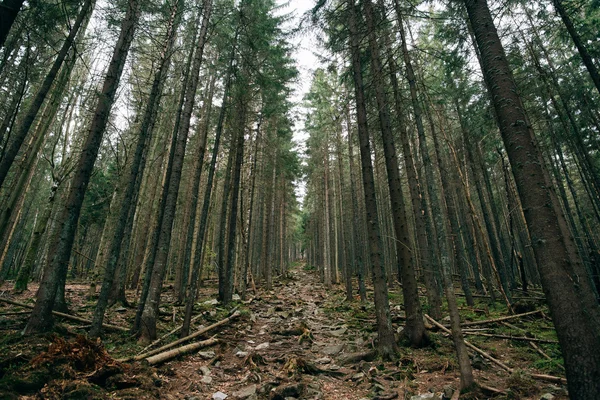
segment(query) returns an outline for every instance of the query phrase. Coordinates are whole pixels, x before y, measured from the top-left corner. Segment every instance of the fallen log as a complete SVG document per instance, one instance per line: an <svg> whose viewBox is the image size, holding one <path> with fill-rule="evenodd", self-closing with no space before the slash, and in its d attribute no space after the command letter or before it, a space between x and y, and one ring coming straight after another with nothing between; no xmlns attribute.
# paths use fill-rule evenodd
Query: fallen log
<svg viewBox="0 0 600 400"><path fill-rule="evenodd" d="M148 358L172 348L206 333L218 327L226 324L236 318L241 314L237 310L235 313L228 317L209 326L202 328L195 332L185 337L155 349L148 352L131 357L117 360L121 362L125 362L133 360L137 361Z"/></svg>
<svg viewBox="0 0 600 400"><path fill-rule="evenodd" d="M176 333L180 330L182 329L183 325L181 325L176 328L157 339L151 343L139 352L138 354L142 354L159 343L167 337ZM202 315L201 313L190 320L190 323L195 321L200 318Z"/></svg>
<svg viewBox="0 0 600 400"><path fill-rule="evenodd" d="M463 334L467 335L491 337L503 339L508 339L520 341L527 341L531 343L535 342L540 343L555 344L559 341L554 340L525 337L514 336L498 334L491 334L479 332L463 331Z"/></svg>
<svg viewBox="0 0 600 400"><path fill-rule="evenodd" d="M495 358L488 353L481 349L475 346L466 340L463 340L466 346L499 366L508 372L512 373L515 370ZM533 378L544 380L557 383L566 384L567 380L564 378L543 374L536 374L530 373L529 375ZM423 315L433 324L447 333L450 334L451 332L450 330L429 316L428 314Z"/></svg>
<svg viewBox="0 0 600 400"><path fill-rule="evenodd" d="M476 321L461 323L461 327L479 325L494 323L520 318L526 316L533 315L539 313L543 310L534 310L534 311L518 314L503 317L492 319L486 320Z"/></svg>
<svg viewBox="0 0 600 400"><path fill-rule="evenodd" d="M60 312L56 311L52 311L52 314L59 317L70 320L80 322L87 324L92 324L92 321L87 319ZM26 308L33 309L34 306L22 303L17 302L4 298L0 297L0 302L2 302ZM110 329L123 332L128 332L131 330L128 328L104 323L102 326L107 329Z"/></svg>
<svg viewBox="0 0 600 400"><path fill-rule="evenodd" d="M214 337L212 338L202 341L186 345L167 351L157 354L146 359L149 365L154 365L165 362L176 357L180 355L186 354L205 347L212 346L220 341Z"/></svg>

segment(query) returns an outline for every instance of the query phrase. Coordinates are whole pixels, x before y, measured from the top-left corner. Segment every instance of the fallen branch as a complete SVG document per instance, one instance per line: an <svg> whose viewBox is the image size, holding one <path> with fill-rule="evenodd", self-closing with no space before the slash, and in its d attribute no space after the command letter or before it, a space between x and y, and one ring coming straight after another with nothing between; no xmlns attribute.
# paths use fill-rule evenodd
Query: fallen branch
<svg viewBox="0 0 600 400"><path fill-rule="evenodd" d="M514 369L508 366L495 358L488 353L483 350L478 348L466 340L463 340L466 346L470 348L484 357L488 359L510 373L514 372ZM532 374L528 374L533 378L535 378L552 382L564 384L567 382L565 378L542 374ZM447 333L450 334L451 332L450 330L430 317L428 314L423 315L433 324Z"/></svg>
<svg viewBox="0 0 600 400"><path fill-rule="evenodd" d="M479 332L463 331L463 334L467 335L491 337L503 339L508 339L521 341L536 342L541 343L554 344L558 343L558 341L546 339L542 339L526 337L512 336L508 335L496 334L491 334Z"/></svg>
<svg viewBox="0 0 600 400"><path fill-rule="evenodd" d="M89 324L93 322L87 319L60 312L56 311L52 311L53 315L66 319L84 323ZM34 306L9 300L5 298L0 298L0 302L2 302L26 308L33 309ZM128 332L131 330L128 328L104 323L102 326L107 329L110 329L123 332Z"/></svg>
<svg viewBox="0 0 600 400"><path fill-rule="evenodd" d="M148 358L172 348L206 333L218 327L226 324L238 317L241 314L237 311L230 316L207 327L202 328L192 334L151 351L131 357L123 359L117 360L121 362L125 362L133 360L137 361Z"/></svg>
<svg viewBox="0 0 600 400"><path fill-rule="evenodd" d="M176 328L157 339L151 343L139 352L138 354L142 354L159 343L167 337L176 333L180 330L182 329L183 325L181 325ZM200 318L203 314L199 314L190 320L190 323L195 321Z"/></svg>
<svg viewBox="0 0 600 400"><path fill-rule="evenodd" d="M214 337L210 338L210 339L186 345L164 352L155 355L146 359L147 362L151 365L155 365L167 361L176 357L180 355L186 354L205 347L212 346L220 341Z"/></svg>
<svg viewBox="0 0 600 400"><path fill-rule="evenodd" d="M26 311L8 312L0 313L0 316L5 316L18 315L22 315L29 314L33 311L28 310Z"/></svg>
<svg viewBox="0 0 600 400"><path fill-rule="evenodd" d="M461 324L461 327L477 325L487 324L500 322L508 320L520 318L526 316L533 315L541 312L543 310L537 310L529 312L502 317L493 319L478 321L466 322Z"/></svg>

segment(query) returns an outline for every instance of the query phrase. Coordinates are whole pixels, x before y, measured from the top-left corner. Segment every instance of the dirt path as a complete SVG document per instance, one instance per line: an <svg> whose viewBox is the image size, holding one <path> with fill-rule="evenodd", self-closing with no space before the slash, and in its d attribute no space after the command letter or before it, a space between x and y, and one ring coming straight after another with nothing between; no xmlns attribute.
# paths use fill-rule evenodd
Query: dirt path
<svg viewBox="0 0 600 400"><path fill-rule="evenodd" d="M389 399L393 398L414 400L441 399L444 392L450 398L450 389L458 388L459 378L452 341L439 331L429 330L432 347L417 349L401 347L399 359L394 362L384 362L370 357L376 338L373 302L345 302L342 288L337 286L327 289L320 283L317 272L305 270L302 265L288 272L288 277L275 283L272 292L258 291L249 301L238 304L243 316L214 333L221 342L217 345L170 361L155 368L129 363L118 368L126 373L118 381L122 387L129 385L130 390L107 384L90 387L89 371L73 373L69 354L48 358L71 374L53 381L40 390L47 393L40 398L64 398L66 392L80 393L78 385L102 396L91 398L145 399L185 399L189 400L222 399L277 400L310 399L336 400ZM511 375L480 359L472 359L480 367L474 371L477 383L510 392L495 398L539 399L544 394L553 394L555 400L567 398L563 387L530 379L525 372L545 373L542 367L552 367L551 361L540 360L539 354L526 343L471 335L470 340L518 372ZM4 333L0 372L6 360L18 358L18 363L28 376L37 369L28 366L32 358L46 349L53 337L22 338L19 333L26 321L25 315L12 315L0 320L0 332ZM112 357L117 358L138 353L143 348L127 335L110 333L103 342L110 355L99 350L94 353L104 367L113 365ZM216 281L211 279L201 290L199 303L204 303L199 309L203 316L197 323L211 324L231 312L215 303ZM174 305L172 294L168 289L164 294L160 326L161 332L167 332L180 323L182 308ZM94 307L94 300L86 300L87 286L70 284L67 289L73 308L78 314L89 318ZM512 323L525 330L537 329L536 334L551 339L553 330L549 321L537 315ZM393 328L401 329L403 322L403 310L400 290L397 285L389 289ZM135 308L115 307L109 310L107 320L116 325L130 326ZM481 301L475 309L464 306L460 311L465 320L488 318L501 312L487 310L487 304ZM74 338L86 330L73 325L63 325L63 335ZM32 292L13 297L21 302L30 301ZM481 396L461 395L461 399L494 397L490 395ZM3 305L0 310L9 311L15 307ZM555 351L556 346L548 346L545 351ZM513 334L506 326L502 333ZM40 380L40 388L50 377ZM68 346L82 347L76 341ZM60 346L67 348L66 342L59 342ZM92 366L90 372L100 368Z"/></svg>
<svg viewBox="0 0 600 400"><path fill-rule="evenodd" d="M291 271L289 279L276 285L272 291L254 299L249 305L252 314L246 320L228 328L219 335L225 344L214 350L214 359L211 352L203 352L163 367L162 372L172 376L165 376L167 398L205 399L220 391L234 398L277 398L278 392L282 399L286 397L308 399L360 399L368 397L371 385L365 380L369 371L360 372L361 363L347 368L340 365L345 355L351 352L364 349L366 342L358 331L349 327L343 319L335 316L324 306L330 298L314 273L300 269Z"/></svg>

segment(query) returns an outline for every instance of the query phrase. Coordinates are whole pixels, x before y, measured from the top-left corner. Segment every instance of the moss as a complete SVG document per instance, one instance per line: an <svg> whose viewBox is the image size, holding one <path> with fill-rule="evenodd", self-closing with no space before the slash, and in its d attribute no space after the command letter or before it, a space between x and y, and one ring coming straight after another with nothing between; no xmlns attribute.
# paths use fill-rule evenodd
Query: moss
<svg viewBox="0 0 600 400"><path fill-rule="evenodd" d="M507 384L509 386L511 393L517 396L513 398L520 398L532 396L538 392L538 388L536 386L536 382L527 374L521 370L515 370L507 380Z"/></svg>

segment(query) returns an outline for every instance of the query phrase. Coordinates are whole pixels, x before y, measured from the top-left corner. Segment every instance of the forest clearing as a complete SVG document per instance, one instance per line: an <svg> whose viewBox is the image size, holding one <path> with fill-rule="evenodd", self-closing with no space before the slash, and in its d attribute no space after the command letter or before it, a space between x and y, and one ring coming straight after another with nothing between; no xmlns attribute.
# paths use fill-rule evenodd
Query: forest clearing
<svg viewBox="0 0 600 400"><path fill-rule="evenodd" d="M155 398L196 400L253 399L459 400L466 399L600 400L600 0L170 0L0 0L0 398L64 399Z"/></svg>

